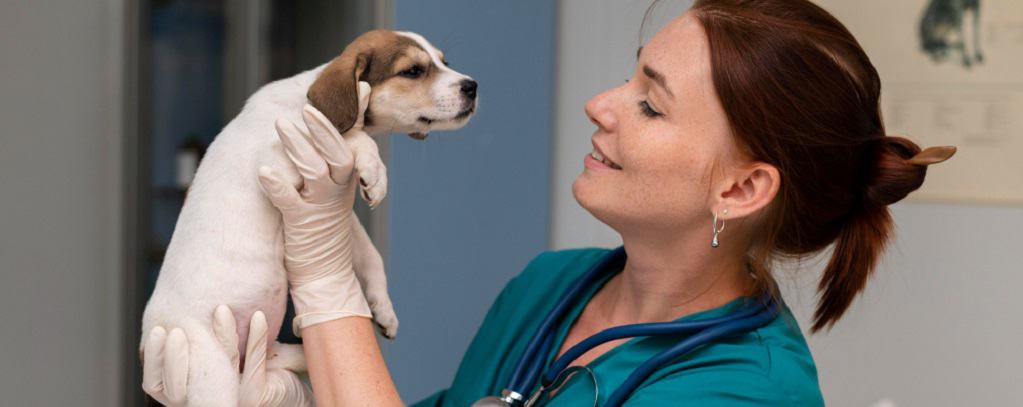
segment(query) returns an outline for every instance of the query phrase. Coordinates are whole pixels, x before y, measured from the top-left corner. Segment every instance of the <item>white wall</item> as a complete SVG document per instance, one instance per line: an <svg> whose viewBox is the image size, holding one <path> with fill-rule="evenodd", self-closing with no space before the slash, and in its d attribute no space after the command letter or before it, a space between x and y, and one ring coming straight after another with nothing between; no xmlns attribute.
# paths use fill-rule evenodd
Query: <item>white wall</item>
<svg viewBox="0 0 1023 407"><path fill-rule="evenodd" d="M1023 379L1020 366L1023 360L1023 298L1018 287L1023 286L1023 231L1023 208L901 203L893 207L898 235L868 289L833 331L808 338L818 367L822 389L829 406L867 406L886 397L899 406L988 406L1023 405L1023 395L1017 390ZM581 111L586 100L604 89L620 84L633 71L640 22L649 0L563 0L559 8L556 92L554 179L552 195L552 245L555 249L583 246L614 246L621 243L617 235L578 206L571 194L571 183L582 170L582 157L589 152L593 127ZM800 270L780 273L779 280L786 288L785 296L806 328L812 311L817 272L824 264L805 264Z"/></svg>
<svg viewBox="0 0 1023 407"><path fill-rule="evenodd" d="M120 326L121 166L121 81L123 13L121 0L55 1L19 1L0 2L0 177L0 406L112 406L120 403Z"/></svg>

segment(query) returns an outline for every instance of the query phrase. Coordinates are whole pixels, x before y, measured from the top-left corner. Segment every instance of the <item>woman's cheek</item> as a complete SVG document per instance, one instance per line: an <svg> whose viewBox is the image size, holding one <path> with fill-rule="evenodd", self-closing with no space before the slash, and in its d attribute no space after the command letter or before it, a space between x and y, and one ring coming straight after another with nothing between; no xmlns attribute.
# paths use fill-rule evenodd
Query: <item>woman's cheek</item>
<svg viewBox="0 0 1023 407"><path fill-rule="evenodd" d="M681 210L686 210L696 202L703 202L702 198L707 192L699 170L693 167L694 163L687 160L678 160L677 156L675 160L665 160L649 170L649 175L644 181L644 187L647 191L648 199L652 205L676 213Z"/></svg>

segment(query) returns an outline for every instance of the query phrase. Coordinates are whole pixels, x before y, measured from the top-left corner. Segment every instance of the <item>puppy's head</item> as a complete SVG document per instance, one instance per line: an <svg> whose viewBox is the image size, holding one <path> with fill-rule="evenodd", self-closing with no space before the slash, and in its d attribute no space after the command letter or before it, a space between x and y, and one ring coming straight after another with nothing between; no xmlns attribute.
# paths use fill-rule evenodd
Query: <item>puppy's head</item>
<svg viewBox="0 0 1023 407"><path fill-rule="evenodd" d="M365 127L369 133L402 132L421 140L432 130L452 130L464 126L477 108L476 83L473 79L449 68L443 54L417 33L375 30L361 35L344 50L342 54L329 63L309 89L307 96L311 104L325 114L341 132L348 130L355 122L358 104L356 83L364 80L372 86L372 93L365 117Z"/></svg>

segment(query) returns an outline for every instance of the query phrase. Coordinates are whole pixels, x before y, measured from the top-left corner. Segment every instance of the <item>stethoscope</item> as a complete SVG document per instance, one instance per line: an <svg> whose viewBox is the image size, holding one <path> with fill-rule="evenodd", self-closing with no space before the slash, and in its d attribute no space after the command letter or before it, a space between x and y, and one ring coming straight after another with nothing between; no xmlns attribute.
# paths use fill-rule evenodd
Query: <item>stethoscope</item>
<svg viewBox="0 0 1023 407"><path fill-rule="evenodd" d="M568 311L582 293L606 276L620 271L626 259L624 247L619 247L608 254L582 276L573 283L542 322L513 370L509 383L499 396L489 396L474 402L473 407L532 407L545 395L558 390L571 374L588 368L581 366L567 367L571 362L591 349L609 341L625 338L648 336L690 335L684 339L647 360L631 373L628 377L609 397L605 406L619 407L642 382L656 370L695 348L728 336L753 330L771 322L779 312L779 306L772 296L766 295L751 304L722 317L694 321L634 324L609 328L590 337L573 346L552 364L541 379L541 386L531 397L527 397L541 370L546 355L550 352L555 336L554 331ZM595 393L594 406L600 396Z"/></svg>

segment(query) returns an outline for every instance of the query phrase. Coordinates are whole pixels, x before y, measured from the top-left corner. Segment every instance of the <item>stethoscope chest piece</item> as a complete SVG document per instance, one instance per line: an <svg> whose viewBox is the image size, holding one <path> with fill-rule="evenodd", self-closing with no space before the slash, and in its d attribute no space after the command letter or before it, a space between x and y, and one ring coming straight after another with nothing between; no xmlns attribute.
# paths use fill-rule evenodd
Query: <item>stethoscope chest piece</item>
<svg viewBox="0 0 1023 407"><path fill-rule="evenodd" d="M486 397L473 403L470 407L530 407L546 405L552 395L556 393L570 380L580 371L586 373L592 382L593 388L593 406L597 405L599 398L599 391L596 376L590 368L583 366L573 366L561 372L553 382L548 385L542 385L528 400L524 400L524 396L508 389L502 390L502 397L492 396Z"/></svg>
<svg viewBox="0 0 1023 407"><path fill-rule="evenodd" d="M493 396L488 396L473 403L470 407L512 407L513 405L503 399L499 397Z"/></svg>
<svg viewBox="0 0 1023 407"><path fill-rule="evenodd" d="M520 407L524 406L525 400L524 396L516 392L506 389L504 389L501 397L493 396L489 396L478 400L471 405L471 407Z"/></svg>

